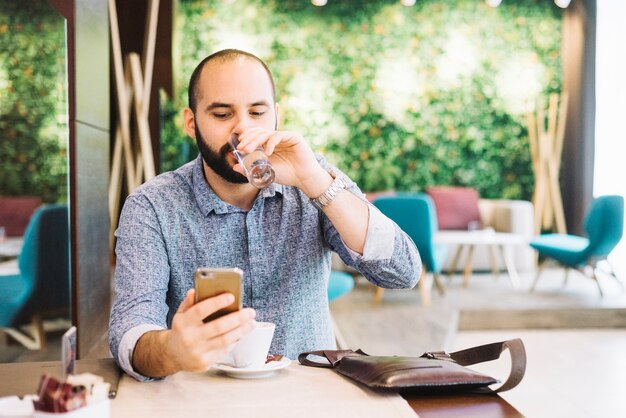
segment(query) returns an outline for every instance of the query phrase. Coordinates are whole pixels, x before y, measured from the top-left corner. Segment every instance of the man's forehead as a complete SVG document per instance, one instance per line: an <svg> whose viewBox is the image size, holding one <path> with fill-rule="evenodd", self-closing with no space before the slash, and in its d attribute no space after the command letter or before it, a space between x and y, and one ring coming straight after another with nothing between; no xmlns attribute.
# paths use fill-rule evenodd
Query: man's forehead
<svg viewBox="0 0 626 418"><path fill-rule="evenodd" d="M210 83L214 77L224 77L244 75L250 77L260 77L266 80L269 86L271 87L271 82L267 72L261 63L251 58L244 56L241 56L224 60L219 59L207 63L203 69L201 75L202 80Z"/></svg>
<svg viewBox="0 0 626 418"><path fill-rule="evenodd" d="M253 94L263 93L272 96L272 84L269 76L263 65L251 58L244 56L233 57L225 60L219 59L207 63L204 67L201 74L199 82L199 97L200 101L207 94L212 97L215 94L221 96L246 92ZM225 97L220 97L220 99L225 99Z"/></svg>
<svg viewBox="0 0 626 418"><path fill-rule="evenodd" d="M218 57L206 62L203 71L214 69L219 69L220 67L241 66L250 66L256 64L262 68L261 64L257 61L250 57L243 55L236 56Z"/></svg>

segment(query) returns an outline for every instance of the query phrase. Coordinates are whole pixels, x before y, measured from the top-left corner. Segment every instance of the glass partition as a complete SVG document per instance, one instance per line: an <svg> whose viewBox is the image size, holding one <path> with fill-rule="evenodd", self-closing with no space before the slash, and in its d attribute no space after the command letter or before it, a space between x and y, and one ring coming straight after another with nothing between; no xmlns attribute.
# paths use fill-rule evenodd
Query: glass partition
<svg viewBox="0 0 626 418"><path fill-rule="evenodd" d="M70 261L68 197L68 104L66 26L65 18L44 0L0 1L0 162L0 291L0 362L10 362L60 359L60 336L70 325Z"/></svg>

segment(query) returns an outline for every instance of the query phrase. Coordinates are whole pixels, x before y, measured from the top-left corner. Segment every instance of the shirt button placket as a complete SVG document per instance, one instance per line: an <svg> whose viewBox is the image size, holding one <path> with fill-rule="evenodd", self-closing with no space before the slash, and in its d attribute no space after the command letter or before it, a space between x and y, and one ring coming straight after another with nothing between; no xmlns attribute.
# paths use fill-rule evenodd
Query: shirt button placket
<svg viewBox="0 0 626 418"><path fill-rule="evenodd" d="M250 295L253 308L259 306L260 298L260 280L263 276L267 248L264 248L263 231L262 219L259 215L262 207L263 200L258 198L253 207L248 213L246 217L246 223L248 242L248 253L250 272L249 270L250 278L249 282L251 290Z"/></svg>

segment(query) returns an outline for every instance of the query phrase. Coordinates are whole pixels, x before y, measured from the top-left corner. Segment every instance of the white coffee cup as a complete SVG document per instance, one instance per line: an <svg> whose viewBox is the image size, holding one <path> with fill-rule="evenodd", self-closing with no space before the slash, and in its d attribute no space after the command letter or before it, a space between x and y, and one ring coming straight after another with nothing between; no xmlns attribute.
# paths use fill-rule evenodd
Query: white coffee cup
<svg viewBox="0 0 626 418"><path fill-rule="evenodd" d="M239 368L255 368L264 366L274 334L275 328L275 324L266 322L257 322L255 328L238 342L222 362L223 364Z"/></svg>

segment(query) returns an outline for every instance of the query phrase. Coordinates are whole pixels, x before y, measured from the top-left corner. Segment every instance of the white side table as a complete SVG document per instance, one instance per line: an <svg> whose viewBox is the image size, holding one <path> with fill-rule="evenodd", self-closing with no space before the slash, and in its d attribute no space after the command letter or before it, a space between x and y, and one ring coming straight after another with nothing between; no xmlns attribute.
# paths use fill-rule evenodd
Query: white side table
<svg viewBox="0 0 626 418"><path fill-rule="evenodd" d="M458 248L453 258L451 271L454 272L460 260L461 254L464 247L468 247L468 253L464 267L463 284L466 288L472 271L472 266L474 249L478 245L484 245L490 247L490 253L493 275L498 275L498 270L496 262L496 255L499 249L513 288L519 288L520 282L511 248L512 246L526 244L525 239L519 234L496 232L492 229L486 229L474 231L439 231L435 236L435 242L446 244L457 244Z"/></svg>

